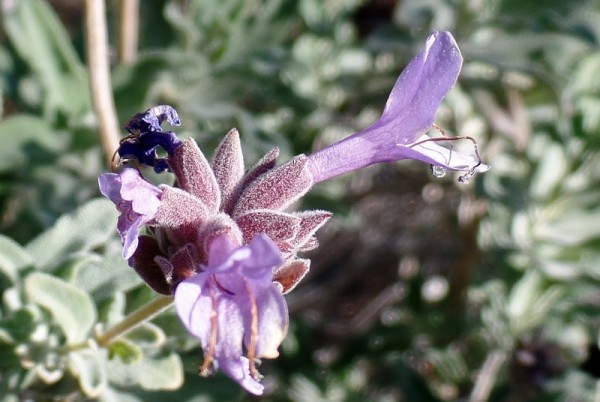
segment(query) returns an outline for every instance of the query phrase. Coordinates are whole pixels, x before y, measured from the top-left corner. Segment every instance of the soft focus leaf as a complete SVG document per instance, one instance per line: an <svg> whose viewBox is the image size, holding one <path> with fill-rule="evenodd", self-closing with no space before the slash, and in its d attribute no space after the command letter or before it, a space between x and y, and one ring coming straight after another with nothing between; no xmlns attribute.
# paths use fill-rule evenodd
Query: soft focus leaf
<svg viewBox="0 0 600 402"><path fill-rule="evenodd" d="M17 276L22 269L32 265L33 260L27 252L18 244L9 238L4 236L0 235L0 272L6 276L13 283L17 280Z"/></svg>
<svg viewBox="0 0 600 402"><path fill-rule="evenodd" d="M108 255L98 261L95 261L81 268L74 279L73 283L82 290L89 292L96 301L102 301L121 291L127 291L135 287L140 285L141 281L139 277L131 267L129 267L120 252Z"/></svg>
<svg viewBox="0 0 600 402"><path fill-rule="evenodd" d="M90 101L87 81L84 68L71 44L68 36L60 22L46 2L33 0L23 0L16 3L2 14L5 30L18 53L29 65L43 85L45 93L45 110L51 114L58 112L79 113L89 109Z"/></svg>
<svg viewBox="0 0 600 402"><path fill-rule="evenodd" d="M164 332L161 328L151 323L146 322L127 334L127 339L128 339L145 348L145 349L154 348L158 348L165 343L166 339Z"/></svg>
<svg viewBox="0 0 600 402"><path fill-rule="evenodd" d="M130 341L126 339L118 339L108 345L109 359L117 359L121 360L124 364L134 364L138 362L142 359L143 355L142 349L135 343Z"/></svg>
<svg viewBox="0 0 600 402"><path fill-rule="evenodd" d="M102 361L98 355L99 351L91 349L87 349L69 353L69 357L71 366L70 368L73 373L78 379L79 385L85 396L91 398L95 398L102 394L107 384L107 377L103 366Z"/></svg>
<svg viewBox="0 0 600 402"><path fill-rule="evenodd" d="M69 344L74 344L84 341L88 335L96 319L96 312L95 307L88 294L82 291L74 286L48 274L40 273L33 273L26 278L25 283L25 291L29 300L39 305L49 311L55 322L62 330Z"/></svg>
<svg viewBox="0 0 600 402"><path fill-rule="evenodd" d="M54 226L27 244L26 249L36 259L36 265L42 269L51 271L71 255L88 251L102 244L115 233L115 224L117 217L117 212L112 203L105 199L98 199L89 202L73 213L62 217L56 222Z"/></svg>
<svg viewBox="0 0 600 402"><path fill-rule="evenodd" d="M111 360L108 365L108 371L111 381L122 386L126 386L137 385L147 390L172 390L180 387L183 380L183 370L180 358L177 354L169 354L169 355L158 357L151 357L146 355L138 362L131 364L124 363L117 359Z"/></svg>
<svg viewBox="0 0 600 402"><path fill-rule="evenodd" d="M25 162L29 161L31 152L33 148L40 148L55 153L59 151L64 143L63 138L56 133L47 121L35 116L22 114L8 118L0 122L0 138L3 142L3 146L0 149L0 171L7 171L19 167L25 167Z"/></svg>
<svg viewBox="0 0 600 402"><path fill-rule="evenodd" d="M557 286L547 286L545 278L538 272L534 270L529 270L513 288L508 300L507 312L509 317L512 331L516 335L533 328L540 324L555 305L564 292Z"/></svg>

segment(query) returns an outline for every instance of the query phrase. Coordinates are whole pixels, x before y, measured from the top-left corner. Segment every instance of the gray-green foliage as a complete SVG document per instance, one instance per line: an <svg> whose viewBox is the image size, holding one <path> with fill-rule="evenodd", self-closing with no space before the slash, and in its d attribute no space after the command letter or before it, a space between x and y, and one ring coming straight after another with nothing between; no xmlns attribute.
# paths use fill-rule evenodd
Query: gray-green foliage
<svg viewBox="0 0 600 402"><path fill-rule="evenodd" d="M239 127L248 164L273 145L283 149L283 158L330 142L374 122L398 73L432 30L452 30L466 59L459 83L440 110L438 122L450 132L478 138L483 159L493 167L473 187L457 192L461 211L474 199L486 206L475 230L480 254L473 266L458 315L449 297L430 303L420 294L430 276L424 266L413 279L398 279L408 295L379 312L365 325L338 338L319 337L328 321L308 310L294 316L280 360L263 365L272 400L380 400L449 401L467 397L483 365L499 357L488 399L498 401L521 395L528 400L597 400L594 372L586 363L590 350L599 348L600 210L600 80L600 4L592 0L528 2L514 0L402 1L378 14L365 14L376 2L349 0L310 1L166 0L142 8L139 56L133 64L113 65L113 89L121 123L150 106L168 102L181 113L184 132L210 150L231 126ZM239 400L241 393L226 377L196 378L201 353L170 310L104 348L96 345L93 337L154 297L122 259L115 227L117 213L110 202L98 199L97 176L104 171L89 94L80 25L63 23L46 1L20 0L3 9L0 48L0 92L4 97L0 137L0 399L97 398L104 401ZM320 185L306 203L342 213L330 225L340 232L359 226L350 200L362 183L342 179ZM323 291L319 284L308 282L304 289ZM389 169L411 169L404 162ZM445 221L461 221L452 212ZM380 267L368 267L375 277ZM447 274L451 287L459 285Z"/></svg>

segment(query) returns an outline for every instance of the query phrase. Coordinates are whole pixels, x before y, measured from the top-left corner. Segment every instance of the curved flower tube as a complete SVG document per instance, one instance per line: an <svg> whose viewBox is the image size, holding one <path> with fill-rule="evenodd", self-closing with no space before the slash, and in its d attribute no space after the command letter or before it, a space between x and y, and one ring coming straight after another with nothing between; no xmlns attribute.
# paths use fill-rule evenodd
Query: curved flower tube
<svg viewBox="0 0 600 402"><path fill-rule="evenodd" d="M452 170L466 171L470 173L487 171L488 167L472 156L459 153L440 146L425 134L432 126L437 108L449 90L455 85L463 60L459 49L450 32L435 32L428 37L424 50L410 62L397 80L390 94L381 117L367 128L308 156L308 165L315 183L376 163L408 159L414 159Z"/></svg>

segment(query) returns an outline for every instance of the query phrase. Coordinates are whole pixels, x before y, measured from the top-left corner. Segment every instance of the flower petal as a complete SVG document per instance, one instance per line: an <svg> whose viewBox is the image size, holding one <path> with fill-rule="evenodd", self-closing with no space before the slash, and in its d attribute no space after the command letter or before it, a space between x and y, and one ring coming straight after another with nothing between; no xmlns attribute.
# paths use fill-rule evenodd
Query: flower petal
<svg viewBox="0 0 600 402"><path fill-rule="evenodd" d="M122 184L120 192L123 200L131 202L133 211L142 215L154 215L159 207L160 202L159 198L162 192L159 188L151 184L142 178L140 174L136 169L126 168L120 174Z"/></svg>
<svg viewBox="0 0 600 402"><path fill-rule="evenodd" d="M115 173L105 173L100 176L98 180L100 190L102 195L110 199L115 205L121 203L122 199L120 191L121 187L121 179L119 175Z"/></svg>
<svg viewBox="0 0 600 402"><path fill-rule="evenodd" d="M241 272L243 276L252 280L254 284L265 286L271 284L272 280L272 273L274 268L282 263L282 259L281 254L276 246L270 238L264 234L259 234L253 238L252 242L247 246L251 251L251 256L246 260L241 268Z"/></svg>
<svg viewBox="0 0 600 402"><path fill-rule="evenodd" d="M166 121L173 126L179 126L181 122L175 109L168 105L160 105L151 108L142 113L138 113L132 118L129 121L124 128L130 133L135 135L140 132L162 132L161 124Z"/></svg>
<svg viewBox="0 0 600 402"><path fill-rule="evenodd" d="M264 390L264 386L252 377L249 370L250 364L249 360L245 357L241 356L236 359L218 361L219 363L220 369L227 375L249 392L257 396L262 394Z"/></svg>
<svg viewBox="0 0 600 402"><path fill-rule="evenodd" d="M118 219L117 226L121 239L123 245L123 249L122 253L123 259L128 260L134 253L138 245L138 238L139 232L144 223L144 216L138 214L125 212L120 215Z"/></svg>
<svg viewBox="0 0 600 402"><path fill-rule="evenodd" d="M457 151L440 146L427 135L423 135L415 142L419 145L407 146L398 146L398 150L404 154L406 158L413 159L454 170L463 171L468 171L474 167L475 171L482 173L488 171L490 167L482 163L478 165L480 161L472 155L465 154Z"/></svg>
<svg viewBox="0 0 600 402"><path fill-rule="evenodd" d="M218 298L217 307L217 324L218 338L215 353L215 357L221 370L227 375L234 380L248 391L256 395L261 395L264 388L257 380L253 378L250 372L250 364L254 364L246 358L242 356L242 342L244 331L249 329L244 327L244 322L240 305L238 301L223 295Z"/></svg>
<svg viewBox="0 0 600 402"><path fill-rule="evenodd" d="M393 137L396 143L407 144L414 142L418 135L428 130L432 124L439 105L447 93L455 84L462 65L463 59L457 44L449 32L434 32L428 37L424 50L409 63L397 80L388 99L381 118L376 124L380 126L395 123L387 129Z"/></svg>
<svg viewBox="0 0 600 402"><path fill-rule="evenodd" d="M187 279L180 283L175 290L174 299L175 308L179 317L186 328L190 333L200 339L202 347L206 348L210 342L212 326L210 317L213 311L213 300L209 294L203 294L208 291L206 283L210 276L201 272L194 276Z"/></svg>

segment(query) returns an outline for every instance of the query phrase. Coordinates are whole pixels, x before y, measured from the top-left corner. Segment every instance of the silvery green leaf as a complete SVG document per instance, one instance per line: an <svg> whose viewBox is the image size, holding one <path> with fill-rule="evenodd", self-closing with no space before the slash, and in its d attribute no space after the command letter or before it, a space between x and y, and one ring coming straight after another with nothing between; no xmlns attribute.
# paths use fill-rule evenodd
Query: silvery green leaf
<svg viewBox="0 0 600 402"><path fill-rule="evenodd" d="M536 270L530 269L514 286L508 298L506 310L510 323L511 330L514 335L518 335L526 331L534 328L542 323L546 316L552 309L563 294L563 289L557 285L547 287L547 280Z"/></svg>
<svg viewBox="0 0 600 402"><path fill-rule="evenodd" d="M0 235L0 273L4 274L12 283L16 282L19 271L24 268L32 265L33 260L29 254L20 245L10 238Z"/></svg>
<svg viewBox="0 0 600 402"><path fill-rule="evenodd" d="M102 360L99 356L97 350L91 349L84 349L73 352L69 354L70 362L70 370L77 379L83 393L90 398L95 398L101 395L107 384L107 378L105 370Z"/></svg>
<svg viewBox="0 0 600 402"><path fill-rule="evenodd" d="M25 292L29 300L49 311L57 326L61 328L69 344L75 344L85 340L96 320L96 309L89 295L76 287L57 278L47 274L38 272L30 274L25 280Z"/></svg>
<svg viewBox="0 0 600 402"><path fill-rule="evenodd" d="M117 212L112 203L104 199L95 199L77 209L74 213L62 216L52 227L27 244L26 249L36 261L36 266L43 270L51 271L75 254L86 252L104 243L116 232L115 227L117 216Z"/></svg>
<svg viewBox="0 0 600 402"><path fill-rule="evenodd" d="M147 390L172 390L177 389L183 384L183 368L179 355L174 353L164 356L153 357L146 355L139 361L133 364L127 364L117 359L114 359L108 362L108 373L111 383L117 384L121 386L130 386L137 385Z"/></svg>

